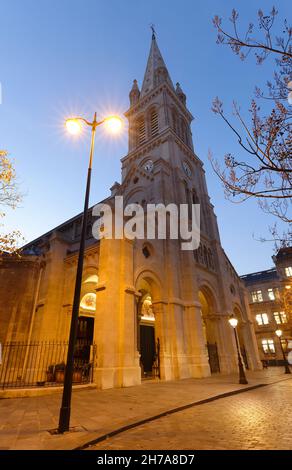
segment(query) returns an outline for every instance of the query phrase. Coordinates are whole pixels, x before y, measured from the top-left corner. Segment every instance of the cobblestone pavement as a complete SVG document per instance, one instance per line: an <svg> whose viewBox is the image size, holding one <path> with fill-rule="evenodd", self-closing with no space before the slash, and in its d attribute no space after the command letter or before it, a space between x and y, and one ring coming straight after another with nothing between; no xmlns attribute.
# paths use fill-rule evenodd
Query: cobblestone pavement
<svg viewBox="0 0 292 470"><path fill-rule="evenodd" d="M75 432L71 432L60 435L52 435L47 431L57 427L61 397L59 392L52 395L33 397L0 399L0 449L72 449L119 428L156 415L174 408L223 394L246 389L246 385L238 385L238 375L226 375L216 374L210 377L202 379L188 379L166 382L145 382L141 385L132 387L106 390L77 390L73 392L72 403L71 426L75 428ZM281 367L255 372L248 372L249 387L262 383L271 383L288 378ZM270 386L264 388L264 396L269 393ZM241 395L244 404L244 397L250 393L246 392ZM225 400L221 399L217 402L219 407ZM150 442L146 439L145 444L146 449ZM151 428L155 430L155 423L153 423ZM229 397L227 403L233 398ZM156 442L154 438L152 444Z"/></svg>
<svg viewBox="0 0 292 470"><path fill-rule="evenodd" d="M194 407L159 419L123 433L93 446L91 450L104 450L149 449L154 450L165 449L169 450L176 449L200 450L205 449L292 449L292 381L288 380L262 388Z"/></svg>

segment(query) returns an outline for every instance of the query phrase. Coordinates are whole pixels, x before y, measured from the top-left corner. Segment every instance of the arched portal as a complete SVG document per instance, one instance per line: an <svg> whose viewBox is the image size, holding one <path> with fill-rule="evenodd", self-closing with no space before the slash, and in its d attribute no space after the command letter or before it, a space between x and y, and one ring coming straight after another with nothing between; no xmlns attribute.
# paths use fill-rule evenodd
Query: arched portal
<svg viewBox="0 0 292 470"><path fill-rule="evenodd" d="M85 363L90 360L90 356L91 346L93 342L94 328L94 323L96 308L96 293L95 289L98 282L98 277L95 271L91 269L83 275L79 310L76 343L74 355L75 362Z"/></svg>
<svg viewBox="0 0 292 470"><path fill-rule="evenodd" d="M220 366L218 350L217 327L216 321L214 321L214 315L216 310L214 297L212 293L208 287L202 287L199 291L199 300L201 304L201 313L206 347L208 351L209 362L211 373L216 373L220 372Z"/></svg>
<svg viewBox="0 0 292 470"><path fill-rule="evenodd" d="M159 341L156 336L155 325L155 317L152 303L156 293L153 280L150 278L142 277L137 284L137 289L140 295L137 307L137 348L140 354L140 365L142 378L150 378L159 375L159 369L158 364L159 360L158 356L159 352L157 348Z"/></svg>

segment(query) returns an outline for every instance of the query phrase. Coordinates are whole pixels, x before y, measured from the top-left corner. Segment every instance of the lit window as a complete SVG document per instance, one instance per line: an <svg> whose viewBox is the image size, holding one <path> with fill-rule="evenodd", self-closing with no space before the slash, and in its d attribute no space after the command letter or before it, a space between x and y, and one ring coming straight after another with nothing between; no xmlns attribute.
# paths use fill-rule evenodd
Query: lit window
<svg viewBox="0 0 292 470"><path fill-rule="evenodd" d="M262 348L265 354L269 354L270 353L274 354L275 352L275 348L274 341L271 339L263 339L262 342Z"/></svg>
<svg viewBox="0 0 292 470"><path fill-rule="evenodd" d="M268 295L269 299L273 301L274 299L275 301L275 294L273 288L269 288L268 291Z"/></svg>
<svg viewBox="0 0 292 470"><path fill-rule="evenodd" d="M287 277L292 277L292 266L287 267L285 269L285 273Z"/></svg>
<svg viewBox="0 0 292 470"><path fill-rule="evenodd" d="M262 302L263 300L262 291L260 290L256 291L253 291L251 294L252 298L252 302Z"/></svg>
<svg viewBox="0 0 292 470"><path fill-rule="evenodd" d="M259 326L260 325L265 325L269 324L269 319L267 314L265 313L261 313L263 314L257 314L256 316L256 320Z"/></svg>
<svg viewBox="0 0 292 470"><path fill-rule="evenodd" d="M288 319L287 321L287 316L285 312L283 311L279 312L274 312L274 318L277 324L286 323L287 323Z"/></svg>
<svg viewBox="0 0 292 470"><path fill-rule="evenodd" d="M96 307L96 294L94 293L86 293L82 298L80 305L81 308L87 310L95 311Z"/></svg>

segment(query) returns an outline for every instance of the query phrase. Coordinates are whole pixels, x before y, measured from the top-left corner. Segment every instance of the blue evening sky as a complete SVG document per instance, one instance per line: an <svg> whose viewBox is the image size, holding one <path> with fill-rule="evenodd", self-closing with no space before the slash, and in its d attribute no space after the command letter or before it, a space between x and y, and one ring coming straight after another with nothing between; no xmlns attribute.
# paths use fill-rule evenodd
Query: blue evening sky
<svg viewBox="0 0 292 470"><path fill-rule="evenodd" d="M251 56L244 64L226 48L216 44L216 32L212 24L213 14L218 14L227 20L233 7L237 8L244 25L255 18L258 7L268 11L274 2L264 1L168 0L106 0L1 0L0 77L3 99L0 109L0 148L8 149L14 160L24 198L20 208L15 211L8 211L5 220L6 229L20 228L28 242L82 211L89 143L88 136L78 139L69 138L64 132L63 121L65 116L76 113L91 117L95 109L100 117L109 112L122 112L128 109L128 94L134 78L141 84L150 47L151 33L148 25L154 22L157 32L157 40L173 81L179 81L187 96L188 107L195 117L192 128L196 153L204 161L209 192L217 214L223 247L240 274L269 268L272 264L273 244L256 241L253 237L269 236L267 228L274 220L262 212L253 201L236 206L225 199L221 185L211 168L207 158L209 147L219 159L227 152L238 154L239 149L235 139L221 120L211 112L212 99L218 95L229 109L234 98L247 110L255 84L262 85L272 76L272 59L260 67ZM91 205L109 195L109 189L115 180L120 181L120 158L127 154L127 134L114 140L99 131L97 138L91 194ZM278 1L276 5L282 16L288 18L291 11L288 0Z"/></svg>

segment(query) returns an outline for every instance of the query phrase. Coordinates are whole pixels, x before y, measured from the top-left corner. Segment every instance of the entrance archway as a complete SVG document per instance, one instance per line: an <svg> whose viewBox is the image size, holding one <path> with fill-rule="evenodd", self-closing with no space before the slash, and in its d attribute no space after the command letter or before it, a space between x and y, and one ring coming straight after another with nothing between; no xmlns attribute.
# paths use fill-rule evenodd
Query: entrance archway
<svg viewBox="0 0 292 470"><path fill-rule="evenodd" d="M139 304L138 316L139 324L139 342L138 347L140 354L140 364L141 368L142 378L153 377L153 367L155 360L156 353L155 344L155 317L153 312L152 303L152 298L149 292L141 291L140 290L141 295L142 293L141 300Z"/></svg>
<svg viewBox="0 0 292 470"><path fill-rule="evenodd" d="M152 378L150 377L160 376L159 365L159 340L156 335L155 326L155 317L152 304L154 292L152 280L147 278L141 278L138 283L137 286L140 296L137 308L137 348L140 354L140 363L142 379Z"/></svg>
<svg viewBox="0 0 292 470"><path fill-rule="evenodd" d="M93 343L94 329L94 321L96 310L96 295L95 288L98 282L98 277L95 270L90 269L84 274L82 282L81 296L79 310L76 343L74 355L75 361L88 362L90 359L91 347Z"/></svg>
<svg viewBox="0 0 292 470"><path fill-rule="evenodd" d="M199 300L201 304L201 314L206 347L207 348L210 368L211 373L216 373L220 372L220 366L218 350L216 324L211 318L215 311L215 303L213 295L208 287L204 287L199 290Z"/></svg>

